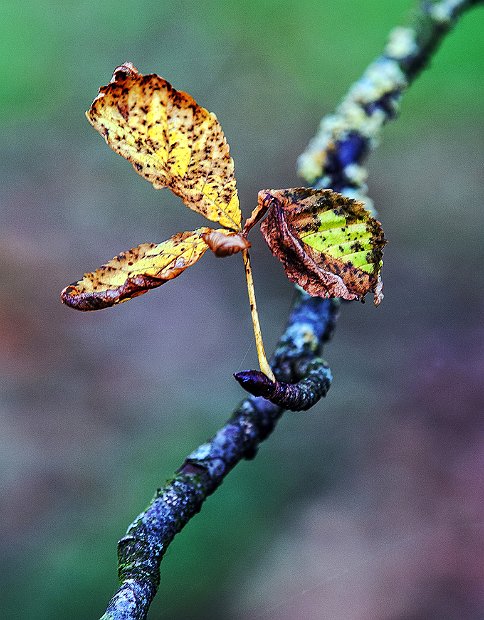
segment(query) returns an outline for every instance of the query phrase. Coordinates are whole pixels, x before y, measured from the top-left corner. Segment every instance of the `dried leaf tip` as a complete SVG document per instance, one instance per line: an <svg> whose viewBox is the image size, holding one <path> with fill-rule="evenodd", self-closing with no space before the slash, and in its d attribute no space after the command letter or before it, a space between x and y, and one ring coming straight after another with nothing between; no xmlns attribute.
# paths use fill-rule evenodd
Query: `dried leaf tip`
<svg viewBox="0 0 484 620"><path fill-rule="evenodd" d="M112 79L111 77L110 83L114 83L125 79L133 75L138 75L139 73L136 67L130 62L126 62L121 65L115 68L113 72Z"/></svg>
<svg viewBox="0 0 484 620"><path fill-rule="evenodd" d="M378 276L378 281L376 287L375 285L374 294L374 305L376 306L380 305L380 304L384 297L383 290L383 283L380 276Z"/></svg>

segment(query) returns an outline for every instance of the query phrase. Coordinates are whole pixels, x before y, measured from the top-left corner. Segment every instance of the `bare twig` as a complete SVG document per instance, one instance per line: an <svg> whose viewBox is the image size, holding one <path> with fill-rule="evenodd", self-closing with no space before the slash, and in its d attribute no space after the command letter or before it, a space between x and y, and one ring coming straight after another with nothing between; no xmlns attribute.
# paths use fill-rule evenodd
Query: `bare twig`
<svg viewBox="0 0 484 620"><path fill-rule="evenodd" d="M339 307L339 301L311 297L299 291L286 328L270 364L281 386L277 394L266 394L274 397L279 406L261 397L250 397L243 401L229 420L208 443L202 445L187 458L172 480L157 492L147 509L136 518L118 545L120 587L110 601L102 620L143 620L158 589L160 563L172 539L200 509L205 499L218 488L225 477L240 460L254 457L260 443L271 434L285 407L303 409L313 405L329 388L331 377L328 367L319 359L324 342L330 337L335 325ZM356 82L333 116L323 119L319 131L299 160L299 173L310 183L318 187L330 187L351 196L366 199L366 171L363 164L370 151L376 146L382 126L396 115L403 92L428 62L440 42L463 12L483 0L443 0L422 2L410 26L393 30L383 55L371 64L361 79ZM299 388L286 389L283 383L299 383Z"/></svg>

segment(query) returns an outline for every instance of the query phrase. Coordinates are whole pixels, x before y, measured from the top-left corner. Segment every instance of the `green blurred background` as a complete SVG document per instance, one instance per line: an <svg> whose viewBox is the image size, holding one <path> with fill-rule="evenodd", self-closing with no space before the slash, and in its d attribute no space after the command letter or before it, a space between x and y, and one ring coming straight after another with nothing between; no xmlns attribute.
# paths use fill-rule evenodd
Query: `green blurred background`
<svg viewBox="0 0 484 620"><path fill-rule="evenodd" d="M124 160L112 153L84 118L84 111L117 64L130 59L143 73L158 72L218 115L232 148L244 215L250 214L260 188L299 185L294 163L324 114L329 113L369 62L381 51L390 27L406 23L412 0L377 1L335 0L208 2L49 1L6 3L0 5L0 146L0 438L1 618L86 619L99 617L116 586L116 540L193 448L213 434L243 395L230 373L257 365L240 259L221 261L209 256L175 282L121 307L86 315L61 306L58 296L64 286L122 250L204 224L167 191L154 191ZM480 7L465 17L406 96L399 120L386 128L383 143L370 160L370 190L389 240L384 263L385 301L377 310L370 304L345 306L333 341L325 351L336 378L326 400L306 414L287 415L254 461L241 464L170 547L162 565L161 586L149 618L185 619L476 620L484 616L482 440L483 380L483 127L484 11ZM278 264L254 234L253 263L266 347L272 350L287 318L293 293Z"/></svg>

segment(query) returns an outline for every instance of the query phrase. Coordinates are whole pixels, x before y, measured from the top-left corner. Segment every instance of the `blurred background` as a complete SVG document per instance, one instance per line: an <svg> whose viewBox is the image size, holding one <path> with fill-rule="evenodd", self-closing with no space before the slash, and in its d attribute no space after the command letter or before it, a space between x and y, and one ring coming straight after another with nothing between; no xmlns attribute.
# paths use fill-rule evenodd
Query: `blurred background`
<svg viewBox="0 0 484 620"><path fill-rule="evenodd" d="M214 433L243 396L231 373L257 366L241 259L220 261L209 255L175 282L120 307L84 315L59 304L59 290L120 251L206 224L166 190L156 191L105 145L83 116L101 84L107 83L114 67L129 59L144 73L157 72L218 115L232 149L243 213L249 215L259 189L299 185L294 163L324 115L333 110L350 85L382 49L390 27L406 23L413 1L345 0L162 2L21 1L0 6L0 145L0 487L1 616L10 619L97 619L116 587L116 541L188 453ZM384 264L385 300L381 306L345 305L334 338L324 351L336 378L327 398L307 414L287 414L254 461L241 463L170 547L162 564L161 585L149 618L185 619L474 620L484 617L483 440L484 369L483 278L483 8L467 14L405 97L399 120L386 128L383 143L369 161L370 191L389 239ZM292 300L292 287L260 238L254 235L253 264L266 348L271 351L283 329Z"/></svg>

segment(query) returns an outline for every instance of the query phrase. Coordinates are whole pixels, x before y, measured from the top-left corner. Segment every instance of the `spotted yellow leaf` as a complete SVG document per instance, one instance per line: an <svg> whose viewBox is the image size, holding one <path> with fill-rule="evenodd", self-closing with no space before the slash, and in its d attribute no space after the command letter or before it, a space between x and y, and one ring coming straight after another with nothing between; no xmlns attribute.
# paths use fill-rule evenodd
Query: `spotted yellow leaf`
<svg viewBox="0 0 484 620"><path fill-rule="evenodd" d="M176 277L200 259L209 247L202 236L213 231L205 227L196 230L179 233L159 244L149 243L142 244L117 256L95 271L84 275L82 279L66 287L61 294L62 302L78 310L97 310L123 302L140 295Z"/></svg>
<svg viewBox="0 0 484 620"><path fill-rule="evenodd" d="M267 216L261 225L261 230L271 250L282 262L288 278L299 285L311 295L325 297L340 297L347 300L362 299L371 290L374 294L374 301L377 306L382 298L382 284L380 276L385 239L380 223L370 215L362 203L327 189L292 188L281 190L264 190L259 193L259 204L249 222L251 226L267 212Z"/></svg>
<svg viewBox="0 0 484 620"><path fill-rule="evenodd" d="M234 173L234 166L224 134L216 116L197 104L191 96L184 92L175 90L167 81L155 74L143 75L129 62L115 69L110 84L102 87L87 114L88 120L105 139L107 143L113 150L127 159L138 173L152 183L156 189L168 187L181 198L188 207L232 230L240 231L241 215Z"/></svg>

